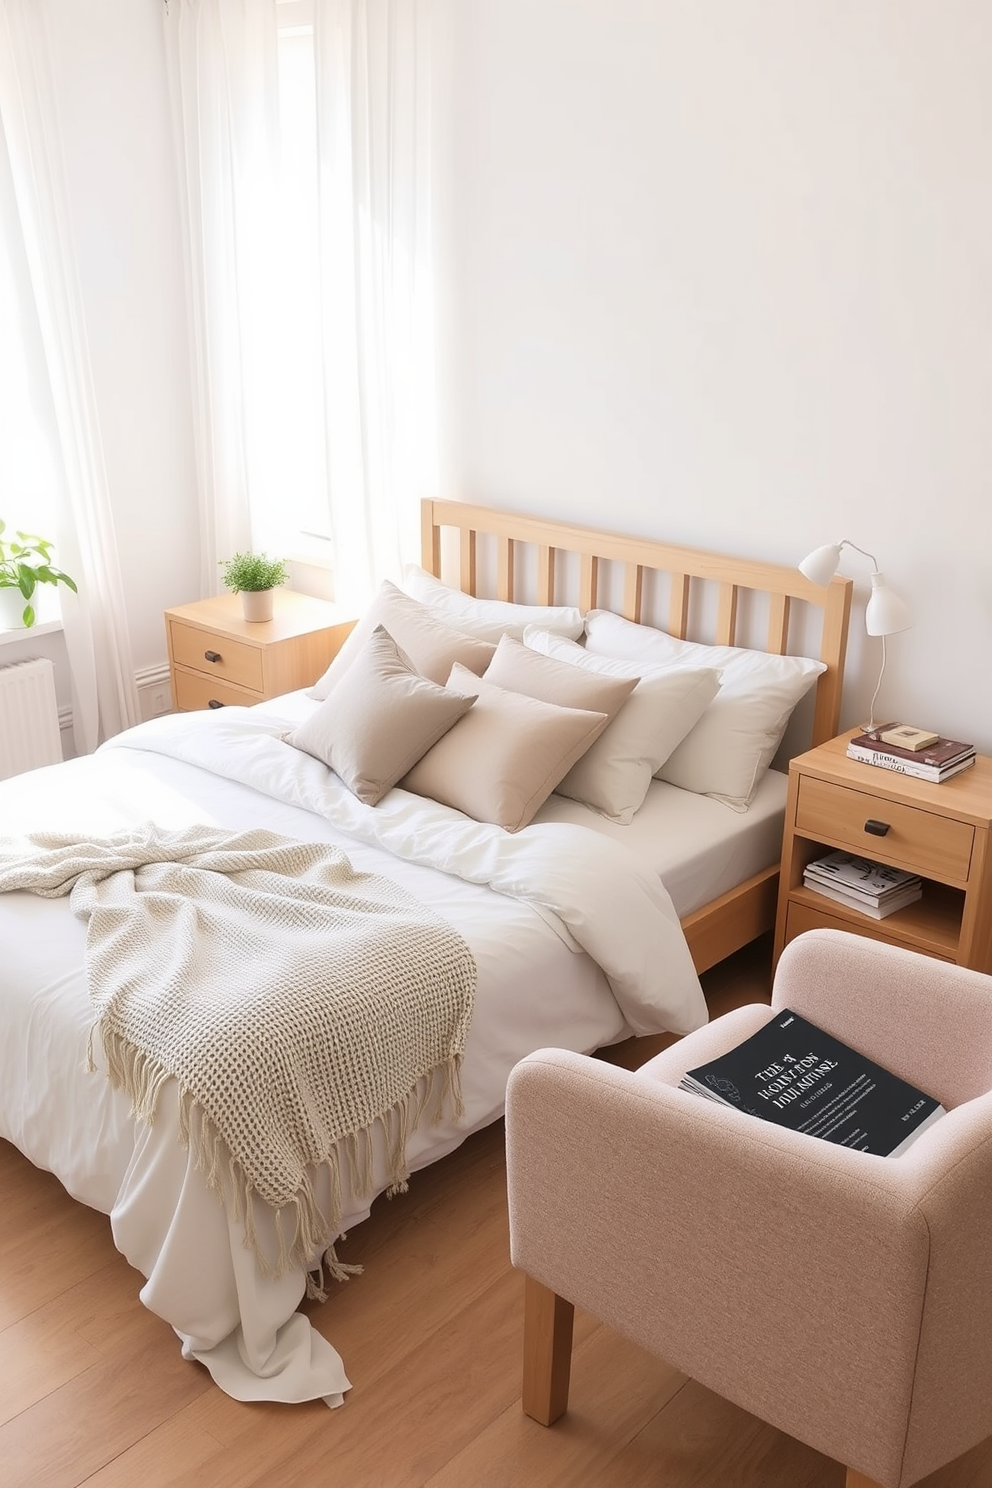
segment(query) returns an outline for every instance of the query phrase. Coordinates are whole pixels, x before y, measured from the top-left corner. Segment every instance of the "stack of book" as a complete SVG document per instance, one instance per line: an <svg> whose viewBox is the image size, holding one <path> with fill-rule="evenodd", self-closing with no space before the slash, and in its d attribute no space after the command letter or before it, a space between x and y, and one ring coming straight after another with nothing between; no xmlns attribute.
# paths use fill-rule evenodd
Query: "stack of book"
<svg viewBox="0 0 992 1488"><path fill-rule="evenodd" d="M851 738L846 753L852 759L935 783L941 783L974 764L976 759L975 745L930 734L923 735L920 731L901 724L887 724ZM900 738L910 742L900 744ZM921 737L928 742L920 744Z"/></svg>
<svg viewBox="0 0 992 1488"><path fill-rule="evenodd" d="M804 872L804 885L818 893L876 919L881 919L922 897L922 882L920 876L842 851L834 851L808 864Z"/></svg>

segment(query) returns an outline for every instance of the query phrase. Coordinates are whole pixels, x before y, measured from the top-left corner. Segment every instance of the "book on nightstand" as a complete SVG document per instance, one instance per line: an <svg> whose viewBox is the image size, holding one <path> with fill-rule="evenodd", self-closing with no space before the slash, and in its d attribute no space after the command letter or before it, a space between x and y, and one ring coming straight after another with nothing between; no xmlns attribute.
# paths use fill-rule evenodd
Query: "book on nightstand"
<svg viewBox="0 0 992 1488"><path fill-rule="evenodd" d="M848 757L868 764L936 783L940 783L975 764L977 754L975 745L938 736L935 742L916 748L902 747L890 740L903 725L887 724L855 736L848 742L847 753Z"/></svg>
<svg viewBox="0 0 992 1488"><path fill-rule="evenodd" d="M945 1113L941 1103L791 1010L778 1010L768 1023L732 1051L685 1073L680 1088L798 1132L875 1155L898 1156Z"/></svg>

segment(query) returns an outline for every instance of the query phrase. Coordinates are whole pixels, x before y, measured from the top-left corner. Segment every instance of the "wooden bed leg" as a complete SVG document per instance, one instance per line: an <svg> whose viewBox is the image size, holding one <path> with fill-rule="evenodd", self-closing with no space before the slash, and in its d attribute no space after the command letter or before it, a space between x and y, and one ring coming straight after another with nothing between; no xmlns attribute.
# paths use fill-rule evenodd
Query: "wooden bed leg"
<svg viewBox="0 0 992 1488"><path fill-rule="evenodd" d="M876 1481L849 1467L846 1473L846 1488L883 1488Z"/></svg>
<svg viewBox="0 0 992 1488"><path fill-rule="evenodd" d="M550 1426L565 1412L568 1403L574 1306L527 1274L525 1281L524 1355L522 1404L524 1412L543 1425Z"/></svg>

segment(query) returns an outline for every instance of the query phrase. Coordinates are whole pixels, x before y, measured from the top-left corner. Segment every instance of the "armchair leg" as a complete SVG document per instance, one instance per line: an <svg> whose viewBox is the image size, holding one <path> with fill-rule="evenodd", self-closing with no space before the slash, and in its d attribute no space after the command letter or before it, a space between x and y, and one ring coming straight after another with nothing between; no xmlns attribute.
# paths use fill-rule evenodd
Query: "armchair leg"
<svg viewBox="0 0 992 1488"><path fill-rule="evenodd" d="M846 1474L846 1483L845 1488L881 1488L881 1486L874 1480L851 1468L848 1468Z"/></svg>
<svg viewBox="0 0 992 1488"><path fill-rule="evenodd" d="M543 1425L550 1426L565 1412L568 1403L574 1306L526 1274L525 1281L524 1353L522 1402L524 1412Z"/></svg>

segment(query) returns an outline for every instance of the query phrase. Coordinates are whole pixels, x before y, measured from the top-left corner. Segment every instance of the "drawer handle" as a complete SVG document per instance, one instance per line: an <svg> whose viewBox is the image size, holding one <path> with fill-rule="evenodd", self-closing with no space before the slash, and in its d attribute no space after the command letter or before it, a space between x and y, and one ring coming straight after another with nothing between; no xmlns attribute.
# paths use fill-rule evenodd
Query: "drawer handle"
<svg viewBox="0 0 992 1488"><path fill-rule="evenodd" d="M888 832L890 828L890 824L876 819L867 819L864 825L864 831L875 836L884 837Z"/></svg>
<svg viewBox="0 0 992 1488"><path fill-rule="evenodd" d="M209 699L207 706L211 709L218 709L226 705L221 701L214 699Z"/></svg>
<svg viewBox="0 0 992 1488"><path fill-rule="evenodd" d="M209 650L204 653L204 657L208 662L215 663L220 662L222 659L221 654L214 651Z"/></svg>

